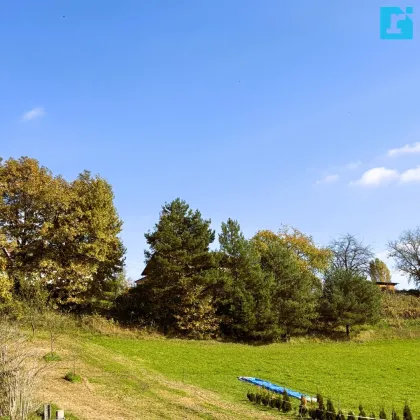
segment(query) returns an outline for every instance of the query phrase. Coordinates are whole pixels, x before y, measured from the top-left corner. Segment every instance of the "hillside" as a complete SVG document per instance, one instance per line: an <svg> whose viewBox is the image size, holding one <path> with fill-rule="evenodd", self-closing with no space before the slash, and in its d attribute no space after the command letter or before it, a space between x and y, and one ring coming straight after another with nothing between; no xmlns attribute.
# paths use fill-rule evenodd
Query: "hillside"
<svg viewBox="0 0 420 420"><path fill-rule="evenodd" d="M280 416L277 412L255 407L246 401L246 392L250 387L236 380L239 375L256 376L313 394L319 391L345 409L357 410L359 403L363 403L366 411L377 413L382 405L389 413L393 406L400 411L405 401L409 402L416 417L420 412L420 403L417 397L420 386L420 378L415 374L420 356L420 339L385 339L380 337L391 334L388 328L374 332L364 332L369 341L338 342L294 341L288 343L254 346L206 341L190 341L147 336L141 338L119 335L79 332L61 336L57 350L64 359L53 366L46 377L40 396L70 411L80 419L94 419L96 409L103 419L177 418L184 419L207 418L272 418ZM84 378L81 384L68 383L61 378L72 368L75 362L76 372ZM47 335L41 334L33 343L44 352L48 351Z"/></svg>

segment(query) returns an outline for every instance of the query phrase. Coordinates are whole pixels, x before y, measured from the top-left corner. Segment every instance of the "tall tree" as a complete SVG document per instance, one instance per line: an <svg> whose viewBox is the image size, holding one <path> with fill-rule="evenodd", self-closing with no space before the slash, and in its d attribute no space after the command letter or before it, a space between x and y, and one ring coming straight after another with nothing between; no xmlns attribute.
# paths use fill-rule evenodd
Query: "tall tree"
<svg viewBox="0 0 420 420"><path fill-rule="evenodd" d="M336 240L331 243L330 248L333 254L332 267L336 270L345 270L357 274L368 274L370 262L373 257L373 253L370 247L365 245L354 236L350 234L347 234Z"/></svg>
<svg viewBox="0 0 420 420"><path fill-rule="evenodd" d="M303 270L311 271L315 275L324 273L330 265L333 254L329 248L320 247L316 245L312 237L303 233L296 228L288 226L286 226L278 232L280 238L289 250L290 249L296 256Z"/></svg>
<svg viewBox="0 0 420 420"><path fill-rule="evenodd" d="M193 211L186 202L179 198L164 205L161 212L159 222L155 225L154 230L144 234L150 249L145 251L147 270L147 279L143 286L152 296L151 317L167 331L171 329L184 334L204 336L208 333L213 333L216 327L214 308L209 302L210 287L208 287L206 274L214 265L214 260L208 246L215 240L215 233L210 227L211 221L203 219L199 210Z"/></svg>
<svg viewBox="0 0 420 420"><path fill-rule="evenodd" d="M36 160L24 157L17 160L10 159L0 165L0 229L5 235L6 239L13 247L13 264L9 264L10 274L17 284L30 278L39 278L61 304L80 303L95 291L100 290L102 282L116 275L122 269L124 249L118 236L121 230L122 223L117 214L114 206L112 188L107 182L99 177L91 177L88 172L82 173L75 182L70 183L60 177L54 177L48 169L41 167Z"/></svg>
<svg viewBox="0 0 420 420"><path fill-rule="evenodd" d="M267 284L270 284L269 292L271 296L271 310L276 328L286 334L307 330L317 315L316 306L321 284L311 271L307 269L303 269L304 265L293 249L287 246L283 238L270 231L260 231L254 236L253 240L261 256L261 266L265 274Z"/></svg>
<svg viewBox="0 0 420 420"><path fill-rule="evenodd" d="M340 326L346 327L346 332L348 336L352 326L365 324L374 322L378 317L380 309L380 293L377 286L362 275L354 272L343 269L331 270L326 276L324 283L320 309L322 317L327 324L334 328Z"/></svg>
<svg viewBox="0 0 420 420"><path fill-rule="evenodd" d="M389 256L395 259L397 269L403 272L408 278L412 282L418 287L420 287L420 227L416 227L415 229L404 231L397 240L389 242L388 249L389 247Z"/></svg>
<svg viewBox="0 0 420 420"><path fill-rule="evenodd" d="M220 262L221 272L221 278L224 279L223 288L218 297L219 305L218 313L222 319L222 329L225 334L243 339L250 339L263 338L265 328L267 321L267 312L270 306L270 291L264 281L264 275L260 265L260 258L253 244L245 238L240 229L239 223L229 218L226 223L222 223L219 239L221 258Z"/></svg>
<svg viewBox="0 0 420 420"><path fill-rule="evenodd" d="M390 271L385 263L381 260L377 258L376 259L371 261L370 264L369 268L369 272L371 279L371 281L375 283L382 282L388 283L391 282L391 275Z"/></svg>

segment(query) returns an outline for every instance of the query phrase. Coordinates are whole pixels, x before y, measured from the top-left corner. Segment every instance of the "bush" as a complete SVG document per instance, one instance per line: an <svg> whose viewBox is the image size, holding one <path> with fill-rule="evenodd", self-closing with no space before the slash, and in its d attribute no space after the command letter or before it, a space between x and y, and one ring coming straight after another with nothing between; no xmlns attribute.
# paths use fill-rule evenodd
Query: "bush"
<svg viewBox="0 0 420 420"><path fill-rule="evenodd" d="M261 404L262 397L261 393L257 392L259 393L256 393L255 399L255 403L257 404Z"/></svg>
<svg viewBox="0 0 420 420"><path fill-rule="evenodd" d="M283 391L282 406L282 411L286 413L291 411L292 410L292 406L290 402L290 398L286 391L286 390Z"/></svg>
<svg viewBox="0 0 420 420"><path fill-rule="evenodd" d="M355 414L351 411L348 413L348 420L356 420Z"/></svg>
<svg viewBox="0 0 420 420"><path fill-rule="evenodd" d="M370 416L372 419L376 419L376 417L374 413L372 412L371 412Z"/></svg>
<svg viewBox="0 0 420 420"><path fill-rule="evenodd" d="M53 352L49 352L42 358L47 362L51 362L60 361L62 360L60 356L57 353Z"/></svg>
<svg viewBox="0 0 420 420"><path fill-rule="evenodd" d="M346 418L343 412L341 410L337 413L336 418L336 420L346 420Z"/></svg>
<svg viewBox="0 0 420 420"><path fill-rule="evenodd" d="M362 405L360 403L359 408L359 415L358 419L361 420L365 420L362 418L367 417Z"/></svg>
<svg viewBox="0 0 420 420"><path fill-rule="evenodd" d="M403 414L403 420L413 420L412 414L407 402L406 402L404 407Z"/></svg>
<svg viewBox="0 0 420 420"><path fill-rule="evenodd" d="M74 383L78 383L82 381L82 378L78 375L72 372L68 372L65 376L64 379L70 382Z"/></svg>
<svg viewBox="0 0 420 420"><path fill-rule="evenodd" d="M280 398L281 397L277 397L275 400L275 408L278 408L276 409L281 410L282 406L282 402Z"/></svg>
<svg viewBox="0 0 420 420"><path fill-rule="evenodd" d="M383 407L382 407L379 414L379 419L382 420L386 420L387 418L386 412L385 411Z"/></svg>
<svg viewBox="0 0 420 420"><path fill-rule="evenodd" d="M269 394L266 392L264 392L262 396L261 401L264 406L267 406L269 402Z"/></svg>
<svg viewBox="0 0 420 420"><path fill-rule="evenodd" d="M318 420L326 420L325 404L324 403L323 397L319 392L316 397L317 401L318 407L315 411L315 418Z"/></svg>
<svg viewBox="0 0 420 420"><path fill-rule="evenodd" d="M400 420L399 416L398 415L394 409L393 407L391 418L393 420Z"/></svg>
<svg viewBox="0 0 420 420"><path fill-rule="evenodd" d="M306 398L302 396L301 399L301 401L299 407L299 414L301 417L305 417L308 415L309 411L307 407L307 403Z"/></svg>
<svg viewBox="0 0 420 420"><path fill-rule="evenodd" d="M328 397L327 401L326 412L327 410L326 416L326 420L335 420L336 416L336 412L333 404L331 400Z"/></svg>
<svg viewBox="0 0 420 420"><path fill-rule="evenodd" d="M250 391L247 392L247 397L250 402L254 402L255 400L255 394Z"/></svg>

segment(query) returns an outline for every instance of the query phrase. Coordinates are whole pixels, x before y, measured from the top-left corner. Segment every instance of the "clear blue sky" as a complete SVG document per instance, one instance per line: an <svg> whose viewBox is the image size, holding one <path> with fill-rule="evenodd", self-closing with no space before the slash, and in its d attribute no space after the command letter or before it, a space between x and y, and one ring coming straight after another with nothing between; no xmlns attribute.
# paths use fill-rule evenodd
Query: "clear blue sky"
<svg viewBox="0 0 420 420"><path fill-rule="evenodd" d="M414 40L388 41L379 40L379 6L406 6L411 4L371 0L333 1L228 0L38 1L2 1L0 5L0 156L5 157L33 156L55 173L73 180L84 168L100 174L113 184L118 211L124 221L123 239L127 249L128 275L137 279L143 267L144 232L153 227L163 203L179 196L211 220L216 231L227 217L238 219L248 237L260 229L277 229L283 224L291 224L312 235L321 245L348 231L372 245L382 257L387 241L419 223L420 187L420 117L420 39L415 32L420 23L414 8Z"/></svg>

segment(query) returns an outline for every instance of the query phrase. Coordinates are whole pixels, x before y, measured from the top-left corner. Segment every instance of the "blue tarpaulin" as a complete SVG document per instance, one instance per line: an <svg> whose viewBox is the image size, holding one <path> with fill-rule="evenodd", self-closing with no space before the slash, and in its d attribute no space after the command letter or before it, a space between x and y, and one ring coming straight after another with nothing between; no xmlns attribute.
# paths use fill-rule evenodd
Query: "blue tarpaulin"
<svg viewBox="0 0 420 420"><path fill-rule="evenodd" d="M289 396L299 399L303 397L308 401L316 401L316 398L301 393L296 391L291 390L264 380L252 377L243 377L241 376L237 378L241 381L250 383L261 387L275 393L283 394L285 390Z"/></svg>

